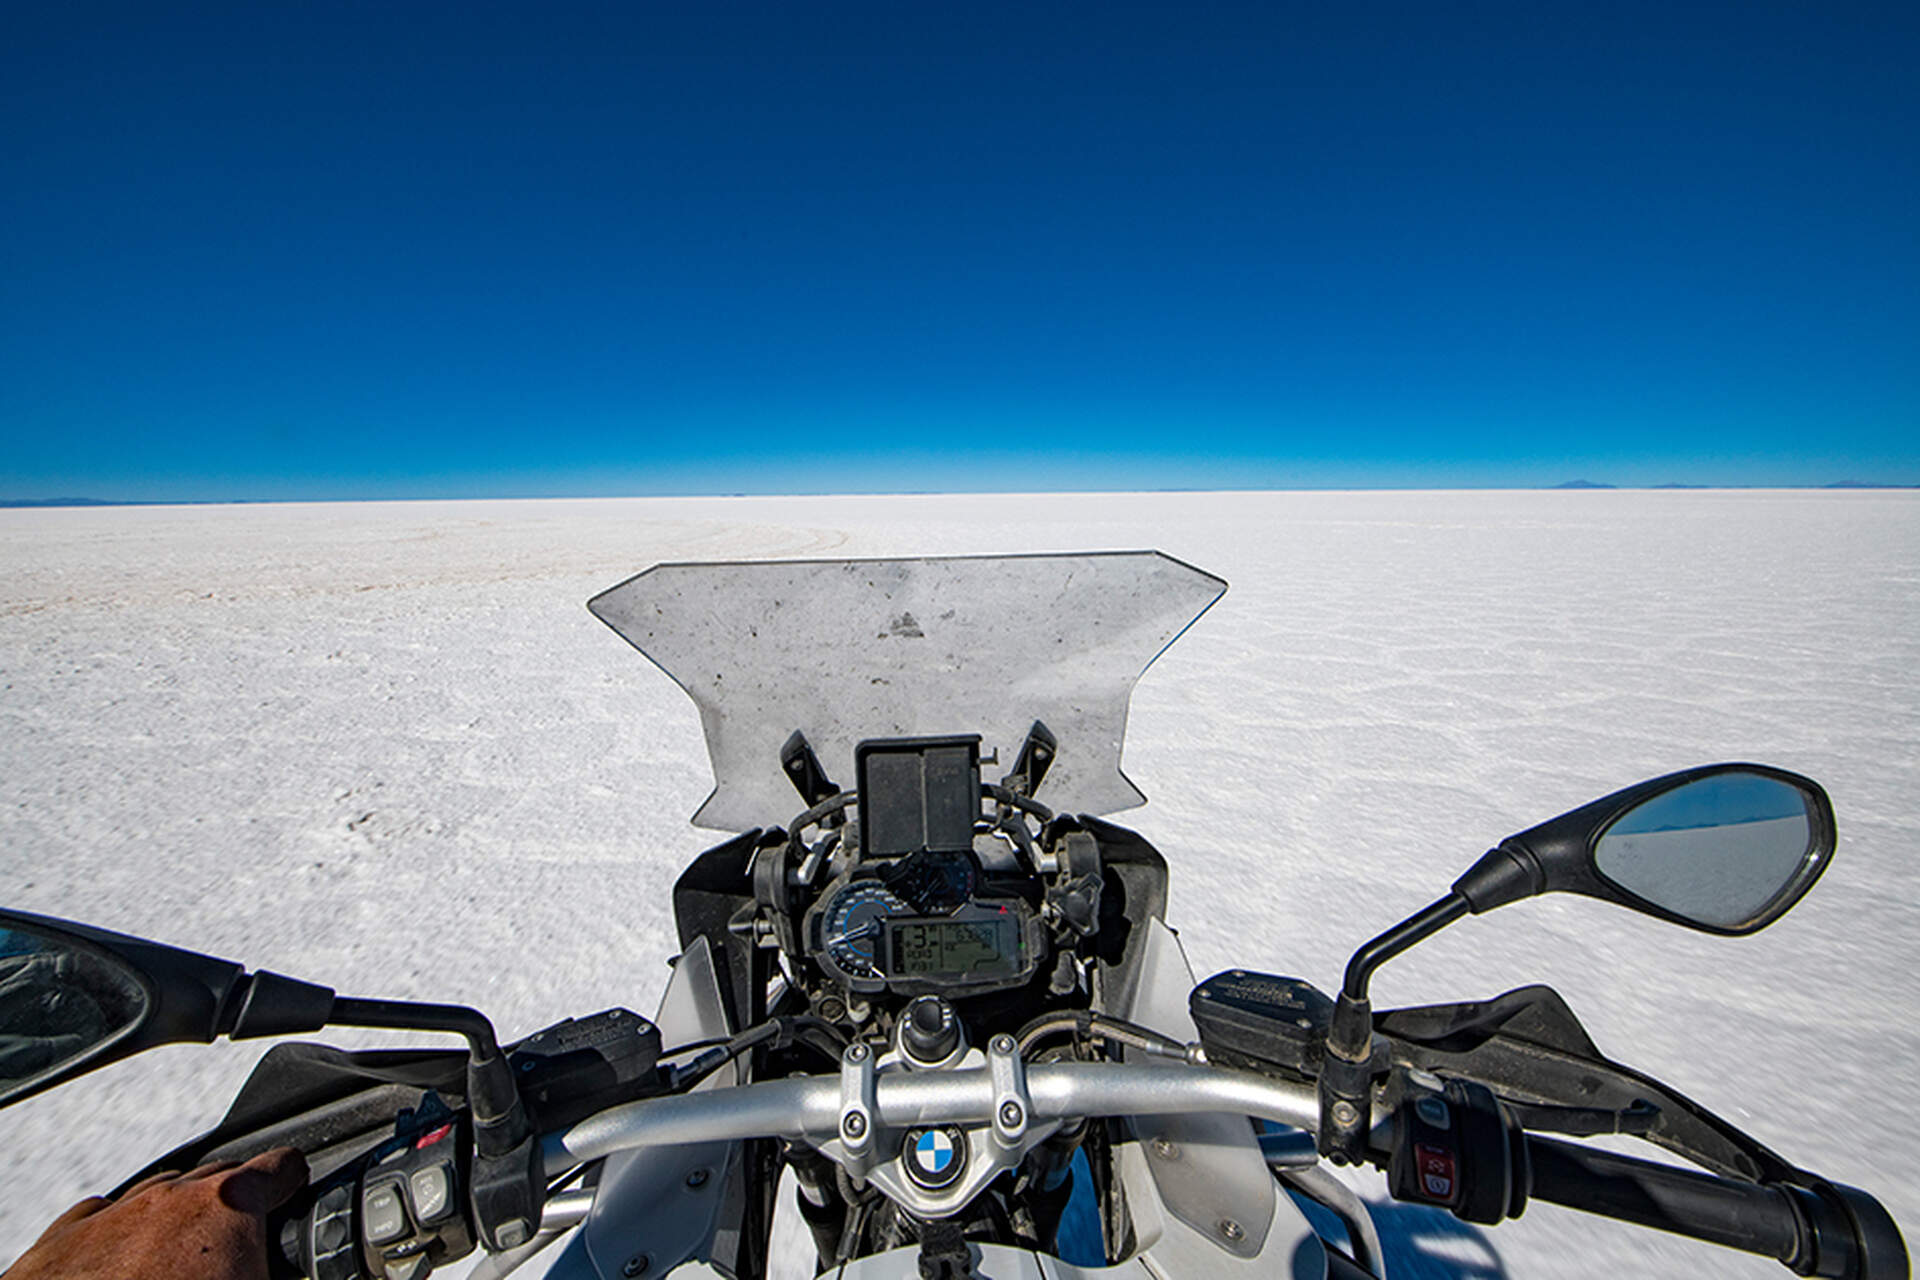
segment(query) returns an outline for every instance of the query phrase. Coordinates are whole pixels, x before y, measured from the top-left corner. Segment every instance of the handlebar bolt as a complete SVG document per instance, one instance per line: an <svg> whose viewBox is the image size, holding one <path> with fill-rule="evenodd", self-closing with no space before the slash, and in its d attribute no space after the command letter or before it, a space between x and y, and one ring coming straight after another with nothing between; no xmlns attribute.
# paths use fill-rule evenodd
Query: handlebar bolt
<svg viewBox="0 0 1920 1280"><path fill-rule="evenodd" d="M1343 1128L1355 1125L1358 1120L1358 1113L1356 1108L1349 1102L1343 1100L1335 1103L1332 1109L1332 1116L1336 1123Z"/></svg>
<svg viewBox="0 0 1920 1280"><path fill-rule="evenodd" d="M650 1257L644 1253L633 1256L624 1263L621 1269L623 1276L631 1278L643 1275L650 1266Z"/></svg>
<svg viewBox="0 0 1920 1280"><path fill-rule="evenodd" d="M1244 1239L1245 1231L1237 1222L1231 1219L1222 1219L1218 1225L1218 1231L1225 1240L1232 1243L1237 1243Z"/></svg>
<svg viewBox="0 0 1920 1280"><path fill-rule="evenodd" d="M1003 1103L999 1111L1001 1123L1009 1129L1018 1129L1024 1122L1024 1113L1022 1107L1017 1101L1010 1100Z"/></svg>
<svg viewBox="0 0 1920 1280"><path fill-rule="evenodd" d="M849 1139L858 1140L867 1132L867 1119L861 1112L849 1112L843 1119L842 1127L845 1134Z"/></svg>

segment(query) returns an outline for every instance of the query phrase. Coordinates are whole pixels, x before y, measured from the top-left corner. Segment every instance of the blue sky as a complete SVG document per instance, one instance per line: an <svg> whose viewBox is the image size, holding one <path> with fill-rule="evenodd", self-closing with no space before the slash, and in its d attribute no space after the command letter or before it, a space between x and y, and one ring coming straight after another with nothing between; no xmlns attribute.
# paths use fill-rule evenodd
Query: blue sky
<svg viewBox="0 0 1920 1280"><path fill-rule="evenodd" d="M1583 477L1623 484L1920 482L1920 9L1913 5L1198 5L900 4L36 5L14 11L0 53L0 498L210 499L954 489L1539 485Z"/></svg>

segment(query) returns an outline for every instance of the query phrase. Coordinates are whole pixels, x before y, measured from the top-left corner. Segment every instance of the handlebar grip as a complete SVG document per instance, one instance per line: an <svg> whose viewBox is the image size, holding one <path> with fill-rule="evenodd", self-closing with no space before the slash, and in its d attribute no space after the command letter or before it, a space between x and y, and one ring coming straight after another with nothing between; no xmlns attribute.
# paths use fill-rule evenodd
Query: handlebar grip
<svg viewBox="0 0 1920 1280"><path fill-rule="evenodd" d="M305 1212L301 1210L290 1212L284 1207L269 1214L266 1226L267 1275L270 1280L305 1280L306 1270L301 1260L300 1240L305 1230Z"/></svg>
<svg viewBox="0 0 1920 1280"><path fill-rule="evenodd" d="M1853 1188L1823 1183L1817 1188L1747 1183L1530 1135L1527 1141L1534 1198L1774 1258L1798 1273L1847 1280L1909 1280L1909 1264L1905 1245L1890 1215L1872 1197Z"/></svg>
<svg viewBox="0 0 1920 1280"><path fill-rule="evenodd" d="M310 1184L287 1203L270 1212L266 1219L267 1271L268 1280L308 1280L311 1271L310 1242L311 1218L317 1203L317 1188Z"/></svg>
<svg viewBox="0 0 1920 1280"><path fill-rule="evenodd" d="M357 1180L344 1183L312 1184L287 1204L269 1214L266 1225L269 1280L363 1280L364 1275L353 1213Z"/></svg>

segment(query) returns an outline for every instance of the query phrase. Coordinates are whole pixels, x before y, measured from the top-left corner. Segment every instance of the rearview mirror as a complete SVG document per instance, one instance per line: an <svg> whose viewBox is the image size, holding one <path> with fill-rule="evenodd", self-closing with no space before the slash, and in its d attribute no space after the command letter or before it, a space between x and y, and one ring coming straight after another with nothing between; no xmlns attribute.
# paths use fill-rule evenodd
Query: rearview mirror
<svg viewBox="0 0 1920 1280"><path fill-rule="evenodd" d="M1512 836L1482 856L1445 896L1360 947L1349 961L1327 1034L1319 1087L1321 1153L1357 1162L1364 1152L1374 1034L1368 988L1378 966L1467 915L1545 892L1562 891L1593 896L1677 923L1720 934L1750 934L1779 918L1805 894L1830 861L1836 843L1832 805L1818 784L1798 774L1754 764L1718 764L1682 771L1626 788Z"/></svg>
<svg viewBox="0 0 1920 1280"><path fill-rule="evenodd" d="M517 1150L527 1141L525 1110L492 1025L481 1013L463 1006L337 997L332 989L263 970L248 973L237 963L65 920L0 909L0 1108L151 1047L165 1044L288 1035L338 1025L447 1032L463 1036L469 1047L468 1094L483 1157L493 1158Z"/></svg>
<svg viewBox="0 0 1920 1280"><path fill-rule="evenodd" d="M220 1013L243 973L238 964L87 926L21 912L0 910L0 1107L157 1045L186 1041L209 1042L216 1036Z"/></svg>
<svg viewBox="0 0 1920 1280"><path fill-rule="evenodd" d="M1699 778L1637 804L1614 820L1594 841L1593 869L1615 887L1656 908L1695 925L1738 932L1761 927L1799 899L1823 867L1832 847L1817 840L1814 797L1787 780L1749 770L1737 770Z"/></svg>
<svg viewBox="0 0 1920 1280"><path fill-rule="evenodd" d="M1743 935L1766 927L1798 902L1824 870L1836 846L1832 804L1816 782L1791 772L1753 764L1722 764L1682 771L1625 789L1504 840L1453 886L1476 914L1521 897L1552 891L1573 892L1608 900L1663 919L1720 934Z"/></svg>
<svg viewBox="0 0 1920 1280"><path fill-rule="evenodd" d="M17 928L0 929L0 1097L27 1091L43 1078L62 1078L137 1030L148 1014L153 998L139 974L125 963L71 939L51 937Z"/></svg>

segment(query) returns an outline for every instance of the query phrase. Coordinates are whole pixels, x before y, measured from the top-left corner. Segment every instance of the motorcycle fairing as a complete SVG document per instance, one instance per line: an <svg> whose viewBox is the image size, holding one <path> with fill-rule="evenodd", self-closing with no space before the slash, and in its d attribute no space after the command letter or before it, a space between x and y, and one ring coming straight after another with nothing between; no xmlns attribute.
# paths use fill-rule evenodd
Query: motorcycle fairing
<svg viewBox="0 0 1920 1280"><path fill-rule="evenodd" d="M634 1149L609 1157L599 1177L595 1201L583 1225L568 1236L545 1273L549 1280L608 1280L622 1275L625 1262L644 1253L650 1260L648 1274L722 1277L752 1273L751 1256L758 1250L758 1217L771 1207L754 1201L754 1143L718 1143ZM727 1036L733 1032L711 947L702 937L679 956L655 1020L669 1046ZM719 1089L744 1081L744 1063L702 1080L695 1090Z"/></svg>
<svg viewBox="0 0 1920 1280"><path fill-rule="evenodd" d="M714 773L714 790L692 819L699 826L738 832L793 813L797 798L780 765L780 747L796 731L803 733L830 777L851 785L855 744L867 738L980 733L982 755L1010 767L1035 720L1044 723L1058 741L1058 752L1035 798L1057 811L1102 814L1139 805L1145 798L1120 769L1129 694L1144 670L1226 590L1226 582L1156 551L1018 556L657 565L590 600L589 609L679 684L698 706Z"/></svg>
<svg viewBox="0 0 1920 1280"><path fill-rule="evenodd" d="M1251 1125L1244 1116L1220 1115L1141 1115L1128 1121L1166 1213L1209 1238L1222 1250L1243 1257L1259 1257L1272 1227L1286 1232L1289 1214L1280 1212L1281 1202ZM1148 923L1141 945L1142 976L1133 998L1119 1015L1184 1042L1196 1042L1199 1036L1186 1007L1194 979L1174 933L1157 918ZM1218 1226L1225 1221L1235 1224L1235 1232L1223 1236ZM1281 1252L1292 1253L1298 1244L1282 1239ZM1299 1217L1289 1201L1284 1207Z"/></svg>

